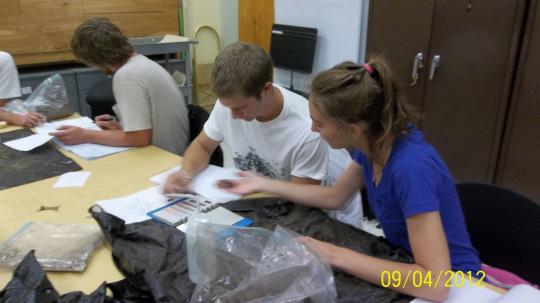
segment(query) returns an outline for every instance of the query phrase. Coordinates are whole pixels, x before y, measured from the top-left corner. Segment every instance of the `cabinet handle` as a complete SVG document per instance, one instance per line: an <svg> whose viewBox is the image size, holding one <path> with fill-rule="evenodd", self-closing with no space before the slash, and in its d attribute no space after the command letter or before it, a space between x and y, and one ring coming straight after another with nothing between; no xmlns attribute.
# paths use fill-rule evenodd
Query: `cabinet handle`
<svg viewBox="0 0 540 303"><path fill-rule="evenodd" d="M424 66L423 67L423 62L424 56L423 58L423 53L417 53L415 57L414 56L413 68L411 78L412 76L412 81L410 85L411 87L417 85L419 78L419 70L421 70Z"/></svg>
<svg viewBox="0 0 540 303"><path fill-rule="evenodd" d="M440 55L435 55L432 60L431 65L430 71L429 80L433 80L435 76L435 73L436 71L439 66L440 62Z"/></svg>

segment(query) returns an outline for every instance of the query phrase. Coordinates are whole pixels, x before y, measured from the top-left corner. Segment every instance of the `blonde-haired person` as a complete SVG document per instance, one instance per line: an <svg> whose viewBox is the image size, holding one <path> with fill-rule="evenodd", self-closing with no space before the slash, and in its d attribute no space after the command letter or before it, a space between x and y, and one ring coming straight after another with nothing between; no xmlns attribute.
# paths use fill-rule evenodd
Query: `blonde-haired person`
<svg viewBox="0 0 540 303"><path fill-rule="evenodd" d="M113 108L119 121L108 115L96 116L96 122L104 131L87 130L73 126L63 126L50 134L67 144L94 143L115 146L145 146L151 144L176 154L182 154L189 143L189 128L188 111L183 96L171 75L160 65L144 56L136 53L126 37L116 25L106 18L94 18L86 21L77 28L71 40L71 50L75 57L87 65L98 69L108 75L112 75L113 92L116 104Z"/></svg>
<svg viewBox="0 0 540 303"><path fill-rule="evenodd" d="M347 163L353 161L346 150L331 151L328 145L317 133L310 131L311 121L309 115L308 100L299 95L273 83L273 64L268 52L254 44L238 42L227 46L217 56L212 74L212 89L218 99L203 130L187 149L182 162L182 170L168 178L164 188L166 193L189 191L192 178L208 166L210 156L220 143L226 144L231 151L235 165L238 169L257 172L273 179L297 183L324 184L332 184L342 174ZM361 198L358 192L353 192L338 211L332 211L330 215L343 222L360 228L362 215Z"/></svg>
<svg viewBox="0 0 540 303"><path fill-rule="evenodd" d="M423 277L432 276L433 280L448 270L471 272L474 277L480 269L480 262L477 251L473 248L467 231L455 186L449 171L436 150L424 140L422 133L413 125L414 115L404 99L395 76L383 59L375 57L363 65L346 62L318 74L313 80L309 106L312 119L312 129L326 139L333 148L353 148L355 162L349 166L344 175L334 187L288 184L245 173L245 179L231 181L229 191L241 194L257 192L270 192L304 205L326 208L339 208L351 193L363 187L367 189L369 204L379 221L389 242L405 249L413 255L415 263L406 264L373 257L311 238L306 238L305 243L326 259L332 266L380 286L383 272L400 272L402 277L418 272ZM415 287L412 283L399 285L395 290L417 297L438 301L444 300L448 292L443 283Z"/></svg>
<svg viewBox="0 0 540 303"><path fill-rule="evenodd" d="M0 121L4 121L11 125L15 125L25 127L33 127L45 121L46 117L38 113L30 112L22 114L8 112L2 109L1 108L13 99L21 96L20 82L19 81L17 68L12 56L6 52L0 51Z"/></svg>

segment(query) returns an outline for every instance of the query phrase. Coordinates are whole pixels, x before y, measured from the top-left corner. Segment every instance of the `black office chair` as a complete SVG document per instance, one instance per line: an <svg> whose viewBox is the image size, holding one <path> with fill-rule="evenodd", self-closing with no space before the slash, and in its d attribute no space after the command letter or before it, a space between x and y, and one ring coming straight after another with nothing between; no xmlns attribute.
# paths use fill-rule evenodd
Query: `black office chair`
<svg viewBox="0 0 540 303"><path fill-rule="evenodd" d="M86 101L90 108L92 119L93 119L97 116L105 114L113 115L114 117L115 114L112 108L116 103L113 93L112 84L112 79L107 78L94 84L87 93L86 97Z"/></svg>
<svg viewBox="0 0 540 303"><path fill-rule="evenodd" d="M473 246L479 251L481 261L486 264L510 271L520 276L533 284L540 284L540 205L521 195L512 191L492 185L471 183L457 184L457 189L463 209L468 230L470 234Z"/></svg>
<svg viewBox="0 0 540 303"><path fill-rule="evenodd" d="M209 119L209 114L206 110L201 107L197 105L192 104L188 104L189 119L190 127L190 141L193 141L200 133L203 130L205 122ZM210 160L210 164L223 167L223 152L219 146L213 153Z"/></svg>

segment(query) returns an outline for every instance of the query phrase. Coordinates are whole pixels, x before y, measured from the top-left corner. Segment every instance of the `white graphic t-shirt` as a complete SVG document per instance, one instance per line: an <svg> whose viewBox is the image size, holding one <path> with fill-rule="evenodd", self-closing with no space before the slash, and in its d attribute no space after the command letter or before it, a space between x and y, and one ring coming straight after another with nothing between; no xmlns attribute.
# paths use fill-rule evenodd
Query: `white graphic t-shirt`
<svg viewBox="0 0 540 303"><path fill-rule="evenodd" d="M323 180L327 174L328 164L328 144L316 133L311 131L311 121L308 106L308 101L304 98L279 86L275 85L280 91L283 97L283 108L279 116L272 120L266 122L238 120L233 119L230 110L218 101L204 127L205 132L209 138L215 141L224 143L231 151L235 165L238 169L257 172L272 178L287 181L293 176L318 180Z"/></svg>
<svg viewBox="0 0 540 303"><path fill-rule="evenodd" d="M233 119L230 110L218 101L204 127L204 131L210 139L227 145L232 154L235 165L238 169L257 172L274 179L289 181L292 176L321 180L323 185L329 186L334 185L352 160L349 154L345 149L333 150L319 134L311 131L311 121L308 102L305 98L274 84L283 95L284 103L282 111L278 117L268 122L237 120ZM333 218L358 228L362 228L362 202L360 193L356 192L349 199L343 209L326 212Z"/></svg>

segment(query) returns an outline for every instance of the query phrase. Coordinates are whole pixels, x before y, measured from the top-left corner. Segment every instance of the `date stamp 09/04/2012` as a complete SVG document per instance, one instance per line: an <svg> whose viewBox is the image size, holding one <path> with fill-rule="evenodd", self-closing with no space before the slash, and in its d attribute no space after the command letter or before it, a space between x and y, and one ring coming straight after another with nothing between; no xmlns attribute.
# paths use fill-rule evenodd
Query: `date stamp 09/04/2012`
<svg viewBox="0 0 540 303"><path fill-rule="evenodd" d="M425 272L419 271L409 271L405 273L398 271L383 271L381 274L381 285L384 287L403 288L410 286L417 288L424 287L431 287L435 288L440 285L444 287L455 287L459 288L475 284L477 287L484 287L485 285L483 281L486 275L484 271L473 272L469 271L468 272L447 270L436 273L429 271Z"/></svg>

